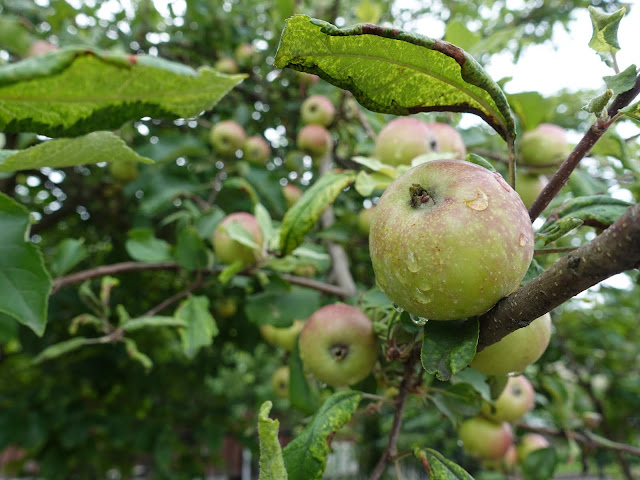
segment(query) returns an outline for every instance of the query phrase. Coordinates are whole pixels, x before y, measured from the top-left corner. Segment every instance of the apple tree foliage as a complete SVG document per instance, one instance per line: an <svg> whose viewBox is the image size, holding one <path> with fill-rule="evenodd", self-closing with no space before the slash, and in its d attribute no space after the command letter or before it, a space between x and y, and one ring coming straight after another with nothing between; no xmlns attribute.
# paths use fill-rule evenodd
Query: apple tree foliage
<svg viewBox="0 0 640 480"><path fill-rule="evenodd" d="M148 478L186 479L221 472L239 476L239 445L253 453L255 475L262 479L322 479L333 445L351 444L361 474L370 478L401 478L401 470L427 471L433 479L503 478L506 463L492 464L467 456L457 443L457 427L499 396L507 378L490 377L467 367L475 353L551 310L554 324L551 344L542 358L524 372L536 388L536 407L513 427L517 438L530 430L546 435L553 446L538 451L516 468L526 479L546 479L558 472L592 471L630 480L640 472L638 344L640 237L640 169L638 132L640 83L636 66L617 64L618 41L617 30L626 13L619 1L528 1L518 10L505 1L444 2L407 9L388 0L297 2L290 1L79 2L7 0L0 5L0 449L6 453L2 472L53 478L128 478L140 471ZM478 318L430 322L396 308L376 285L366 238L358 227L358 212L376 203L386 187L408 167L385 165L374 157L374 135L399 114L457 126L473 162L496 171L513 184L518 163L516 145L520 134L548 122L572 131L573 149L529 210L536 237L536 255L519 289ZM260 326L286 327L337 300L359 307L372 320L381 344L373 373L350 389L326 387L305 373L297 343L290 352L261 338ZM495 54L508 54L516 61L528 47L551 39L554 26L569 26L573 14L588 11L594 30L588 45L612 70L599 91L574 91L568 78L557 93L509 92L509 79L494 79L482 68ZM337 109L329 129L333 143L330 155L314 159L295 148L302 101L314 94L328 97ZM264 235L260 246L242 226L226 229L230 239L259 252L257 265L222 264L213 255L212 233L228 213L253 213ZM266 165L248 161L242 153L222 155L208 138L212 125L234 119L249 135L267 139L272 150ZM270 380L273 372L289 365L289 399L275 396ZM443 38L415 30L423 16L443 23ZM303 196L290 207L281 188L290 183L302 189Z"/></svg>

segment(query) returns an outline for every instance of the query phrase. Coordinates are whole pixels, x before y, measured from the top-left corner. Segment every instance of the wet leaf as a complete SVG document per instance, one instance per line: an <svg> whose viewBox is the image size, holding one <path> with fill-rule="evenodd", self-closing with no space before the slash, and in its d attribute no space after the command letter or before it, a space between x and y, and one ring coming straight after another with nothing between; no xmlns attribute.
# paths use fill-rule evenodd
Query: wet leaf
<svg viewBox="0 0 640 480"><path fill-rule="evenodd" d="M454 324L450 322L434 321L428 321L424 326L424 334L421 355L421 361L426 372L435 376L442 381L447 381L454 375L467 366L475 354L479 332L478 320L473 318L463 322Z"/></svg>
<svg viewBox="0 0 640 480"><path fill-rule="evenodd" d="M272 407L272 401L267 401L260 406L258 425L258 433L260 446L259 469L259 480L287 480L287 474L278 437L279 425L279 421L271 419L268 416Z"/></svg>

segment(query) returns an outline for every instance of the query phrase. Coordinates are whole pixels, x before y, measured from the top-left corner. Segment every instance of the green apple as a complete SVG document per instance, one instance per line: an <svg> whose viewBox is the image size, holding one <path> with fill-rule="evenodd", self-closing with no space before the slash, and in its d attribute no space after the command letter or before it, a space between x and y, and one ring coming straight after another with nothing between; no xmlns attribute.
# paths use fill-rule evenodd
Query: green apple
<svg viewBox="0 0 640 480"><path fill-rule="evenodd" d="M233 224L238 224L246 230L256 244L262 246L263 242L263 233L255 217L249 213L243 212L236 212L225 217L218 225L214 231L212 243L216 259L223 264L230 264L240 260L246 267L253 264L262 257L260 250L255 250L230 237L226 230Z"/></svg>
<svg viewBox="0 0 640 480"><path fill-rule="evenodd" d="M254 60L256 53L256 51L251 43L242 43L235 48L234 52L234 56L239 65L246 67L251 66Z"/></svg>
<svg viewBox="0 0 640 480"><path fill-rule="evenodd" d="M482 314L491 308L498 300L514 291L527 271L533 255L533 232L527 211L519 197L500 175L472 163L455 160L434 160L412 168L394 180L381 197L372 222L369 239L370 255L378 285L392 301L409 313L428 319L439 320L460 319Z"/></svg>
<svg viewBox="0 0 640 480"><path fill-rule="evenodd" d="M314 124L326 127L330 125L333 121L335 116L335 107L328 97L321 95L312 95L304 100L301 106L301 119L304 124Z"/></svg>
<svg viewBox="0 0 640 480"><path fill-rule="evenodd" d="M139 176L138 166L136 161L122 160L118 160L109 162L108 166L110 174L117 180L124 182L129 182L135 180Z"/></svg>
<svg viewBox="0 0 640 480"><path fill-rule="evenodd" d="M367 209L362 209L359 213L357 219L357 223L359 231L365 235L369 235L371 228L372 219L375 212L375 206Z"/></svg>
<svg viewBox="0 0 640 480"><path fill-rule="evenodd" d="M216 311L218 315L222 318L227 318L231 317L236 314L238 305L236 298L230 297L222 297L216 304Z"/></svg>
<svg viewBox="0 0 640 480"><path fill-rule="evenodd" d="M229 57L222 57L215 62L214 67L217 71L222 73L229 74L235 74L239 72L239 68L237 62L233 58Z"/></svg>
<svg viewBox="0 0 640 480"><path fill-rule="evenodd" d="M466 153L466 147L461 135L456 129L449 125L444 123L435 122L433 123L428 123L427 125L434 135L440 152L454 153L457 159L464 160Z"/></svg>
<svg viewBox="0 0 640 480"><path fill-rule="evenodd" d="M556 170L558 165L564 161L570 152L570 147L567 139L566 130L559 126L551 124L540 124L535 129L527 131L523 133L520 140L517 145L518 157L518 161L525 165L536 166L547 166L548 168L541 169L539 173L552 173Z"/></svg>
<svg viewBox="0 0 640 480"><path fill-rule="evenodd" d="M522 376L515 376L508 379L506 387L496 400L493 406L488 403L484 403L482 409L482 414L487 418L496 422L514 422L520 419L534 407L535 399L535 392L532 385L526 377Z"/></svg>
<svg viewBox="0 0 640 480"><path fill-rule="evenodd" d="M232 120L225 120L217 123L213 126L210 132L210 140L215 151L221 155L229 157L233 157L237 151L241 149L246 141L246 134L244 128L239 124Z"/></svg>
<svg viewBox="0 0 640 480"><path fill-rule="evenodd" d="M259 136L252 136L247 139L242 148L243 152L243 158L253 164L263 166L267 163L271 156L271 148L268 142L263 138Z"/></svg>
<svg viewBox="0 0 640 480"><path fill-rule="evenodd" d="M264 325L259 328L262 336L269 344L280 347L287 351L291 351L293 348L298 337L304 326L305 322L300 320L295 320L290 327L275 327L272 325Z"/></svg>
<svg viewBox="0 0 640 480"><path fill-rule="evenodd" d="M495 460L484 460L482 463L483 467L489 470L499 471L503 473L512 472L515 468L517 464L517 453L516 448L514 444L509 446L509 447L503 457L499 459Z"/></svg>
<svg viewBox="0 0 640 480"><path fill-rule="evenodd" d="M299 337L299 346L300 356L306 369L320 381L332 386L352 385L365 378L372 370L377 360L378 340L371 321L362 311L357 308L346 304L336 303L322 307L311 315L307 321Z"/></svg>
<svg viewBox="0 0 640 480"><path fill-rule="evenodd" d="M298 186L291 184L287 184L282 187L282 192L286 202L287 208L291 208L302 196L303 192Z"/></svg>
<svg viewBox="0 0 640 480"><path fill-rule="evenodd" d="M297 138L297 145L299 149L309 154L311 157L316 158L322 157L328 153L331 147L332 143L331 137L329 131L324 127L320 125L306 125L299 131Z"/></svg>
<svg viewBox="0 0 640 480"><path fill-rule="evenodd" d="M390 121L383 127L375 141L375 157L382 162L386 164L395 166L402 165L410 165L412 159L420 155L438 151L438 145L433 131L428 127L426 123L416 118L410 117L400 117Z"/></svg>
<svg viewBox="0 0 640 480"><path fill-rule="evenodd" d="M512 373L521 373L531 364L540 358L548 346L551 335L551 317L548 313L536 319L527 326L511 333L496 343L489 346L477 353L469 365L475 369L488 375L506 375Z"/></svg>
<svg viewBox="0 0 640 480"><path fill-rule="evenodd" d="M528 209L531 206L548 182L548 179L543 175L524 173L525 174L518 172L516 179L516 191L520 196L523 202Z"/></svg>
<svg viewBox="0 0 640 480"><path fill-rule="evenodd" d="M281 366L273 373L272 380L272 387L277 397L284 398L289 398L289 390L290 374L290 370L288 366Z"/></svg>
<svg viewBox="0 0 640 480"><path fill-rule="evenodd" d="M528 433L523 435L521 439L516 448L518 461L521 465L530 453L536 450L546 448L550 446L549 441L543 436L539 434L535 433Z"/></svg>
<svg viewBox="0 0 640 480"><path fill-rule="evenodd" d="M494 422L482 417L474 417L464 421L460 426L458 432L459 438L463 444L463 449L470 455L478 458L492 460L501 459L505 455L509 448L513 443L513 434L510 424L506 422Z"/></svg>

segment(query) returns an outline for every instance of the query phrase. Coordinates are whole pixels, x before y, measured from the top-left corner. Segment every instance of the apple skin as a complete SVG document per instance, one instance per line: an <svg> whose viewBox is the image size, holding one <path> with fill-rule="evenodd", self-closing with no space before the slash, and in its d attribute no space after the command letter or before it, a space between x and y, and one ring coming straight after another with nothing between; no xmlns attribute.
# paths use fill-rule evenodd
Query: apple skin
<svg viewBox="0 0 640 480"><path fill-rule="evenodd" d="M531 174L524 174L518 173L516 179L516 191L520 196L523 202L528 209L531 206L548 182L547 177L543 175Z"/></svg>
<svg viewBox="0 0 640 480"><path fill-rule="evenodd" d="M271 156L271 148L268 142L263 138L259 136L252 136L247 139L242 147L244 159L253 164L263 166L267 163Z"/></svg>
<svg viewBox="0 0 640 480"><path fill-rule="evenodd" d="M322 307L312 314L307 321L299 337L299 346L300 356L306 369L320 381L332 386L351 385L360 381L370 374L377 360L378 346L378 340L371 321L361 310L349 305L337 303Z"/></svg>
<svg viewBox="0 0 640 480"><path fill-rule="evenodd" d="M264 325L259 328L262 336L269 344L280 347L287 351L292 351L299 334L302 330L306 322L296 319L290 327L275 327L271 325Z"/></svg>
<svg viewBox="0 0 640 480"><path fill-rule="evenodd" d="M333 121L335 116L335 107L328 97L321 95L311 95L302 102L301 109L301 119L304 124L314 124L326 127L330 125Z"/></svg>
<svg viewBox="0 0 640 480"><path fill-rule="evenodd" d="M215 62L214 67L218 72L228 74L235 74L239 72L239 67L237 63L233 58L229 57L223 57Z"/></svg>
<svg viewBox="0 0 640 480"><path fill-rule="evenodd" d="M215 151L221 155L229 157L233 157L237 150L241 149L246 141L246 134L244 128L239 124L232 120L225 120L217 123L213 126L210 132L210 140Z"/></svg>
<svg viewBox="0 0 640 480"><path fill-rule="evenodd" d="M109 171L114 178L122 182L129 182L134 180L138 178L139 172L137 162L133 161L115 161L108 164Z"/></svg>
<svg viewBox="0 0 640 480"><path fill-rule="evenodd" d="M457 159L464 160L466 153L466 147L461 135L456 129L449 125L444 123L435 122L433 123L427 123L427 125L434 135L440 152L446 152L455 153Z"/></svg>
<svg viewBox="0 0 640 480"><path fill-rule="evenodd" d="M533 232L527 211L519 197L498 174L471 163L455 160L434 160L412 168L394 180L381 197L372 222L369 240L370 254L378 285L392 301L409 313L431 320L453 320L479 315L490 309L496 302L516 289L527 270L533 255ZM411 192L412 185L419 185L428 193L429 199Z"/></svg>
<svg viewBox="0 0 640 480"><path fill-rule="evenodd" d="M240 260L246 266L255 264L261 255L258 251L253 250L247 246L240 243L230 237L227 233L225 227L233 223L238 223L250 233L254 241L259 245L263 245L263 235L260 227L255 217L249 213L243 212L236 212L225 217L218 225L214 231L212 244L216 258L220 263L229 264Z"/></svg>
<svg viewBox="0 0 640 480"><path fill-rule="evenodd" d="M526 377L522 376L509 377L506 387L497 399L493 407L488 403L483 403L482 413L485 417L495 422L514 422L520 419L535 406L535 391L532 385Z"/></svg>
<svg viewBox="0 0 640 480"><path fill-rule="evenodd" d="M564 161L569 154L570 150L565 129L559 126L551 124L540 124L535 129L527 131L523 133L520 140L517 145L518 157L518 161L526 165L537 166L551 164L551 166L540 171L540 173L552 173L556 170L558 165Z"/></svg>
<svg viewBox="0 0 640 480"><path fill-rule="evenodd" d="M287 184L282 187L282 192L286 202L287 208L291 208L302 196L303 192L298 186L291 184Z"/></svg>
<svg viewBox="0 0 640 480"><path fill-rule="evenodd" d="M546 448L550 446L549 441L543 436L539 434L535 433L528 433L523 435L519 443L516 448L518 463L522 464L530 453L536 450Z"/></svg>
<svg viewBox="0 0 640 480"><path fill-rule="evenodd" d="M371 229L371 225L373 217L375 213L375 204L373 207L366 209L362 209L359 213L357 219L357 223L359 231L365 235L369 235Z"/></svg>
<svg viewBox="0 0 640 480"><path fill-rule="evenodd" d="M256 51L251 43L242 43L235 48L234 52L234 56L239 65L246 67L252 65L253 61L256 54Z"/></svg>
<svg viewBox="0 0 640 480"><path fill-rule="evenodd" d="M490 460L495 460L503 458L509 448L513 443L513 433L510 424L506 422L499 423L493 422L482 417L473 417L464 421L460 426L458 431L458 435L463 444L463 448L470 456Z"/></svg>
<svg viewBox="0 0 640 480"><path fill-rule="evenodd" d="M320 125L306 125L299 131L297 138L297 145L299 149L307 153L314 158L322 157L328 153L332 143L331 136L328 130L324 127Z"/></svg>
<svg viewBox="0 0 640 480"><path fill-rule="evenodd" d="M272 387L277 397L284 398L289 398L289 390L290 374L290 370L288 366L281 366L273 373L272 380Z"/></svg>
<svg viewBox="0 0 640 480"><path fill-rule="evenodd" d="M475 355L470 364L472 368L488 375L505 375L516 372L521 373L531 364L540 358L548 346L551 335L551 317L548 313L532 321L528 326L517 330L506 336L498 342L487 347Z"/></svg>
<svg viewBox="0 0 640 480"><path fill-rule="evenodd" d="M375 157L383 163L394 166L403 165L410 165L413 158L423 154L439 151L436 139L434 133L424 121L411 117L399 117L388 122L381 130L375 142Z"/></svg>

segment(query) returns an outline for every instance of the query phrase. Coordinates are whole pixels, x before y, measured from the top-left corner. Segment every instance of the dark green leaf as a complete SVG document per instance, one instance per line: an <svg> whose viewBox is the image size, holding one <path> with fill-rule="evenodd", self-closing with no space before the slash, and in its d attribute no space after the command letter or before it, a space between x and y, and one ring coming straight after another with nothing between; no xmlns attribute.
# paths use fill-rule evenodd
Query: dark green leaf
<svg viewBox="0 0 640 480"><path fill-rule="evenodd" d="M299 351L298 342L296 341L290 355L289 360L290 373L289 382L289 398L292 406L309 415L317 410L319 401L317 392L312 388L305 375L303 365L299 355Z"/></svg>
<svg viewBox="0 0 640 480"><path fill-rule="evenodd" d="M608 89L612 90L613 94L617 95L633 88L635 84L638 73L636 65L630 65L628 68L616 75L612 76L604 76L603 78Z"/></svg>
<svg viewBox="0 0 640 480"><path fill-rule="evenodd" d="M420 460L428 465L429 471L429 480L473 480L473 477L469 474L461 467L454 462L446 458L441 454L435 450L426 448L428 449L416 449L413 454Z"/></svg>
<svg viewBox="0 0 640 480"><path fill-rule="evenodd" d="M535 450L528 454L522 465L523 476L525 480L547 480L553 478L554 473L558 462L557 454L554 447L549 447L547 448Z"/></svg>
<svg viewBox="0 0 640 480"><path fill-rule="evenodd" d="M260 445L259 471L259 480L287 480L287 474L278 437L279 421L270 419L268 415L272 407L272 402L268 401L260 406L258 425L258 433Z"/></svg>
<svg viewBox="0 0 640 480"><path fill-rule="evenodd" d="M608 14L592 6L588 7L594 32L588 46L597 52L609 52L613 53L617 52L620 48L618 41L617 35L619 24L626 12L626 8L622 8L610 14Z"/></svg>
<svg viewBox="0 0 640 480"><path fill-rule="evenodd" d="M247 296L247 300L245 304L245 312L249 320L259 326L269 324L278 327L288 327L296 320L304 320L320 307L320 294L316 291L299 287L294 287L289 291L284 291L280 288L272 288L259 293Z"/></svg>
<svg viewBox="0 0 640 480"><path fill-rule="evenodd" d="M68 238L64 240L57 246L49 266L51 274L55 276L61 276L68 272L88 256L88 253L83 240Z"/></svg>
<svg viewBox="0 0 640 480"><path fill-rule="evenodd" d="M219 331L215 321L209 310L209 301L207 297L201 296L193 296L182 302L175 313L175 317L186 322L187 327L180 330L183 352L190 358L194 358L200 348L210 346L213 342L213 338L217 336Z"/></svg>
<svg viewBox="0 0 640 480"><path fill-rule="evenodd" d="M170 246L166 241L156 238L151 229L143 228L135 228L128 232L129 239L126 241L125 246L128 254L135 260L143 262L157 262L171 260Z"/></svg>
<svg viewBox="0 0 640 480"><path fill-rule="evenodd" d="M193 227L186 227L180 231L177 241L175 253L175 259L180 266L188 270L195 270L205 268L208 262L208 257L205 245L197 230Z"/></svg>
<svg viewBox="0 0 640 480"><path fill-rule="evenodd" d="M477 318L473 318L460 323L429 321L424 325L424 334L421 355L421 360L426 372L435 376L442 381L446 381L469 364L475 354L479 331Z"/></svg>
<svg viewBox="0 0 640 480"><path fill-rule="evenodd" d="M474 387L468 383L458 383L444 390L433 395L433 402L440 411L445 414L454 425L457 425L459 420L463 417L468 417L477 415L481 409L483 401L480 395Z"/></svg>

